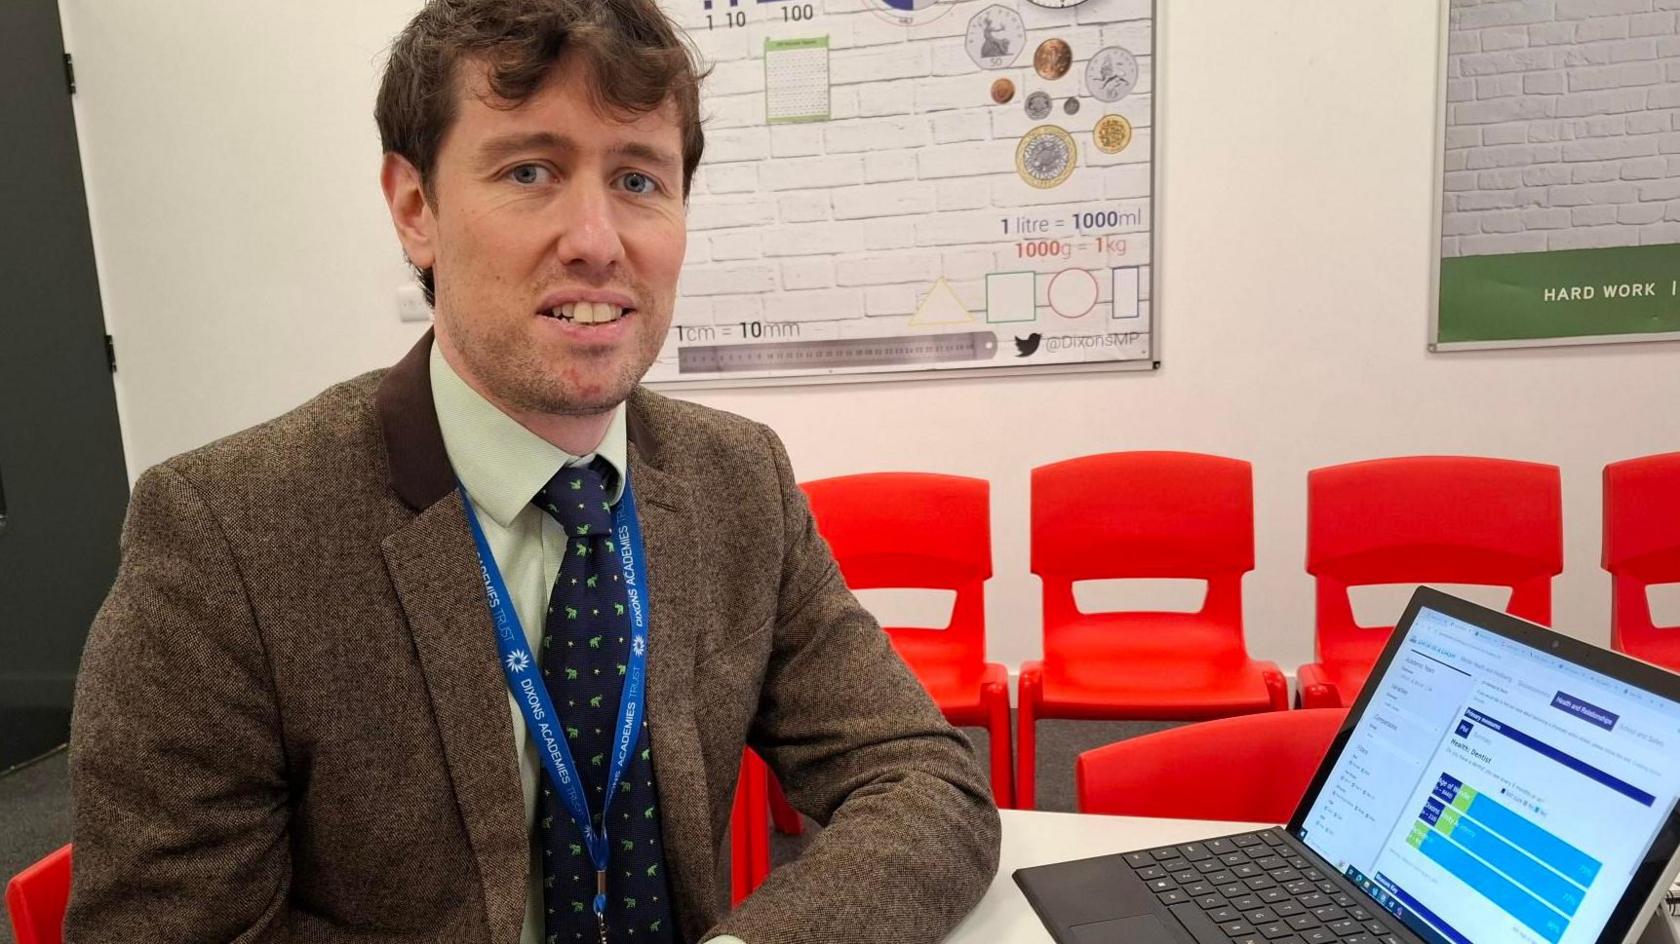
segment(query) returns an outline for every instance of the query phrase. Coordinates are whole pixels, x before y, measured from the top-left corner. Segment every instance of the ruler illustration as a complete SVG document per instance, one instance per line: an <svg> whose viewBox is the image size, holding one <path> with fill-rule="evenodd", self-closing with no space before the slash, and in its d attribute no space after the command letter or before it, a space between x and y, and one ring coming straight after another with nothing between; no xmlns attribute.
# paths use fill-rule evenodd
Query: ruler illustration
<svg viewBox="0 0 1680 944"><path fill-rule="evenodd" d="M907 335L873 338L762 342L684 347L677 352L679 374L701 374L777 370L804 370L860 367L913 365L970 360L991 360L997 353L997 337L993 331L979 331L962 333Z"/></svg>

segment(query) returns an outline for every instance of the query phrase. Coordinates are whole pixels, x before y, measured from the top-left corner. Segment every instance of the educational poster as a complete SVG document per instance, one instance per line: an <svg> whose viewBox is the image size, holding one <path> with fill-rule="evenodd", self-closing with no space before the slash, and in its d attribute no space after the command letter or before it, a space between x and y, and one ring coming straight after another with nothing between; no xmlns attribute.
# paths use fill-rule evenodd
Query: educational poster
<svg viewBox="0 0 1680 944"><path fill-rule="evenodd" d="M721 385L973 375L1031 370L1087 370L1153 366L1153 0L663 0L712 70L701 95L707 147L690 196L689 243L672 330L647 380L654 384Z"/></svg>
<svg viewBox="0 0 1680 944"><path fill-rule="evenodd" d="M1680 15L1661 4L1598 0L1518 4L1448 0L1444 81L1440 248L1437 307L1431 347L1439 350L1680 339Z"/></svg>

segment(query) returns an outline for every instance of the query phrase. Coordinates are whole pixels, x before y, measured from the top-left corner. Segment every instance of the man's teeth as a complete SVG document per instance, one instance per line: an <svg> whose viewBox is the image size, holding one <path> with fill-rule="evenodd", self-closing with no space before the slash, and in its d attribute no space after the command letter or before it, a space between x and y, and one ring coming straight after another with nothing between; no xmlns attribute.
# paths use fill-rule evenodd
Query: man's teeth
<svg viewBox="0 0 1680 944"><path fill-rule="evenodd" d="M555 317L573 321L582 324L600 324L614 321L622 316L624 309L611 303L582 301L563 304L552 310L551 314Z"/></svg>

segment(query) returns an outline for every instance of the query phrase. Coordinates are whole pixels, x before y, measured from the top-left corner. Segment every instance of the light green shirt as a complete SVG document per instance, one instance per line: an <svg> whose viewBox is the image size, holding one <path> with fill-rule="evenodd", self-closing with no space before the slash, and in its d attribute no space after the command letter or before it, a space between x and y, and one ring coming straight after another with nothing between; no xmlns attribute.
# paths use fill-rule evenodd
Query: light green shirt
<svg viewBox="0 0 1680 944"><path fill-rule="evenodd" d="M618 502L627 478L627 440L625 406L618 406L596 453L575 457L526 429L476 392L453 370L434 343L429 359L434 404L450 464L466 490L512 599L530 651L539 651L549 597L569 542L563 529L552 517L531 503L538 490L563 466L586 465L598 455L618 473L610 501ZM539 760L521 709L510 693L508 697L527 823L534 823ZM520 944L541 944L543 928L541 866L533 843L527 909ZM725 936L710 939L719 944L744 944L738 938Z"/></svg>
<svg viewBox="0 0 1680 944"><path fill-rule="evenodd" d="M453 370L434 343L429 359L434 403L449 461L467 492L504 579L526 637L528 651L539 651L549 595L569 542L563 528L530 500L562 466L586 465L597 454L618 472L611 500L617 503L626 474L627 450L624 407L620 404L595 455L573 456L526 429L476 392ZM519 705L509 693L508 704L512 721L527 823L534 822L539 760ZM530 889L521 944L539 944L543 929L541 871L533 849Z"/></svg>

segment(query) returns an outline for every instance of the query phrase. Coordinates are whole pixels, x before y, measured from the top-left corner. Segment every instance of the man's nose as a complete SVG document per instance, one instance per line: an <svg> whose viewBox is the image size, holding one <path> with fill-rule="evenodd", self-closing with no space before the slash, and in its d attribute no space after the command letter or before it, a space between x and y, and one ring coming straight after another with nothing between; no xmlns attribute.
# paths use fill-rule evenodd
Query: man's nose
<svg viewBox="0 0 1680 944"><path fill-rule="evenodd" d="M575 179L567 189L566 197L560 202L556 251L560 262L568 268L582 270L585 274L596 277L605 277L614 264L622 260L624 250L615 213L616 208L608 184Z"/></svg>

